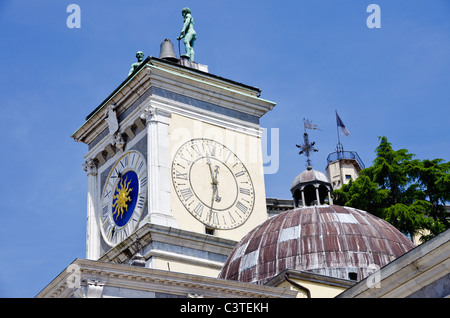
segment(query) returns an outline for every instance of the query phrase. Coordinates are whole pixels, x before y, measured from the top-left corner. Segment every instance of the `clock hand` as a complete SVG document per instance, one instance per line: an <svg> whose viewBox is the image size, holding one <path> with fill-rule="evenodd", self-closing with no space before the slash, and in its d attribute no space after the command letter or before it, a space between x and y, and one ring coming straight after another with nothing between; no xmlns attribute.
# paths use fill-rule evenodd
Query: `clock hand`
<svg viewBox="0 0 450 318"><path fill-rule="evenodd" d="M212 165L211 161L207 153L206 157L207 163L209 167L211 177L212 181L213 184L214 182L214 178L212 168L211 164Z"/></svg>
<svg viewBox="0 0 450 318"><path fill-rule="evenodd" d="M210 158L208 154L206 154L206 160L209 167L211 177L212 181L211 183L213 190L213 194L212 203L213 203L214 200L218 202L221 200L221 197L219 197L218 192L218 186L217 188L218 182L217 177L219 170L219 166L216 165L215 168L215 175L213 172L212 168L212 164ZM211 210L213 205L213 204L211 204Z"/></svg>
<svg viewBox="0 0 450 318"><path fill-rule="evenodd" d="M221 198L218 193L218 185L219 183L217 178L218 176L219 170L219 166L216 165L215 168L215 174L214 179L213 186L215 189L215 191L214 191L216 195L215 200L218 202L220 202Z"/></svg>
<svg viewBox="0 0 450 318"><path fill-rule="evenodd" d="M217 180L217 178L219 171L219 167L217 164L215 167L215 172L214 170L215 174L214 179Z"/></svg>
<svg viewBox="0 0 450 318"><path fill-rule="evenodd" d="M217 177L219 172L219 166L216 165L213 173L212 164L209 156L207 152L206 157L206 161L209 167L211 177L212 181L211 184L213 189L211 206L211 210L213 209L213 205L214 201L220 202L221 198L218 194L218 181Z"/></svg>
<svg viewBox="0 0 450 318"><path fill-rule="evenodd" d="M214 201L215 189L213 186L213 192L211 200L210 212L211 211L212 213Z"/></svg>
<svg viewBox="0 0 450 318"><path fill-rule="evenodd" d="M216 201L217 195L217 185L213 184L213 191L211 199L210 212L210 216L211 216L213 212L213 207L215 199Z"/></svg>

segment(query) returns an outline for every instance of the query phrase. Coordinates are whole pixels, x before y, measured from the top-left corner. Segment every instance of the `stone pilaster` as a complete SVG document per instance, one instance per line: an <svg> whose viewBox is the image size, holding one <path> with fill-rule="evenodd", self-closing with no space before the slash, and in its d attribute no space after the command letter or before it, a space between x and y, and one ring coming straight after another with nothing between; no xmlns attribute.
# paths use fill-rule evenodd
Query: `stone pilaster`
<svg viewBox="0 0 450 318"><path fill-rule="evenodd" d="M170 169L169 126L169 119L171 115L169 111L149 105L144 110L140 117L146 121L147 131L147 145L148 167L148 210L150 223L174 227L178 227L177 221L172 217L170 202Z"/></svg>
<svg viewBox="0 0 450 318"><path fill-rule="evenodd" d="M86 257L88 259L97 260L100 256L100 234L98 222L97 201L99 197L97 179L97 165L96 160L89 158L83 165L83 169L87 172L88 180L87 210L87 224Z"/></svg>

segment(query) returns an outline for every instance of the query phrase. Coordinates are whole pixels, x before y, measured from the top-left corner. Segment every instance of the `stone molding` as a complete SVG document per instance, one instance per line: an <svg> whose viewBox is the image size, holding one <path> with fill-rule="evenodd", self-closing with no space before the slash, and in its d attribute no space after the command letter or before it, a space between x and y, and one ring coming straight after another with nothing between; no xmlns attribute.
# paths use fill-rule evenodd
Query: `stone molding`
<svg viewBox="0 0 450 318"><path fill-rule="evenodd" d="M146 223L127 238L119 245L111 249L99 258L99 261L115 263L129 263L133 255L142 250L147 250L146 247L151 245L153 241L166 244L183 246L185 248L195 249L219 254L228 255L235 246L237 242L204 234L197 233L156 224ZM189 262L204 263L208 263L214 267L217 266L217 262L208 262L199 258L189 258ZM180 255L169 254L165 253L165 257L169 256L174 259L187 261L187 258ZM152 253L162 256L161 252L157 250L148 250L145 255L147 258L153 255Z"/></svg>
<svg viewBox="0 0 450 318"><path fill-rule="evenodd" d="M206 298L220 298L224 297L235 298L296 298L297 292L281 288L230 281L207 277L153 269L81 259L77 259L72 263L79 267L81 285L77 288L70 288L67 283L69 273L65 270L57 277L35 297L40 298L102 297L108 297L106 289L119 288L144 293L151 292L169 294L184 297L191 295L201 295Z"/></svg>
<svg viewBox="0 0 450 318"><path fill-rule="evenodd" d="M448 275L450 267L450 230L447 230L431 240L422 244L390 263L362 281L337 296L343 298L403 298L410 297L421 289L433 284ZM443 295L443 297L450 297L450 295Z"/></svg>
<svg viewBox="0 0 450 318"><path fill-rule="evenodd" d="M171 65L157 59L148 58L146 65L139 70L135 75L121 84L96 110L87 120L72 136L75 140L89 144L98 134L106 129L108 125L105 119L107 115L107 108L112 105L117 105L115 110L118 115L128 108L153 86L189 97L207 101L216 105L260 117L274 108L275 103L259 98L259 90L215 76L211 74L199 73L184 67Z"/></svg>

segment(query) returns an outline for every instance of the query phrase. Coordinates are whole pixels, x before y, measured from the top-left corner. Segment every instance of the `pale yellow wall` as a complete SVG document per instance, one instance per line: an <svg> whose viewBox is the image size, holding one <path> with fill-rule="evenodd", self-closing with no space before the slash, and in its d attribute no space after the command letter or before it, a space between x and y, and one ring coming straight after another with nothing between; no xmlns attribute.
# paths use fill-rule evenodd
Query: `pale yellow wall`
<svg viewBox="0 0 450 318"><path fill-rule="evenodd" d="M310 290L311 298L333 298L344 291L346 288L329 285L325 283L319 283L302 280L293 278L289 278L294 282ZM277 287L298 291L298 295L297 298L307 298L306 292L305 292L294 285L287 281L283 281L283 282L276 286Z"/></svg>
<svg viewBox="0 0 450 318"><path fill-rule="evenodd" d="M197 275L215 278L219 275L220 269L219 269L196 263L190 263L187 261L183 261L169 260L164 258L158 257L152 257L151 262L150 268L168 271Z"/></svg>
<svg viewBox="0 0 450 318"><path fill-rule="evenodd" d="M350 175L351 179L355 180L359 176L358 172L353 164L344 162L335 161L335 162L329 164L326 170L328 178L329 178L334 190L335 190L341 187L343 181L343 184L348 184L350 180L346 179L346 175Z"/></svg>
<svg viewBox="0 0 450 318"><path fill-rule="evenodd" d="M169 122L170 144L170 158L173 159L178 149L186 142L195 138L202 138L214 140L223 144L235 153L245 165L252 179L255 196L254 208L252 213L245 223L236 228L227 230L216 230L214 235L219 237L238 241L249 232L268 218L266 206L264 179L261 144L261 138L256 136L251 135L224 128L194 119L175 114L172 114ZM171 205L172 215L178 222L180 228L190 231L201 233L205 233L205 225L195 218L186 210L175 191L172 180L170 180L171 186ZM222 183L220 186L222 192L226 192L226 185ZM205 176L205 183L206 187L210 187L208 180L209 176Z"/></svg>

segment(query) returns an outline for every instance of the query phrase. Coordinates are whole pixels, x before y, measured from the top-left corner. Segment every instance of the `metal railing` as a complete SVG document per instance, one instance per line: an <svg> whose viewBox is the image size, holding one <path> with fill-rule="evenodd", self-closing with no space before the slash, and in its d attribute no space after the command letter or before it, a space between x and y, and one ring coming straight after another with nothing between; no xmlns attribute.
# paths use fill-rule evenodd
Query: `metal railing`
<svg viewBox="0 0 450 318"><path fill-rule="evenodd" d="M353 151L340 151L338 152L330 153L327 158L327 163L329 164L334 161L336 161L342 159L352 159L357 161L361 168L362 169L366 168L365 167L365 166L361 159L357 153Z"/></svg>

